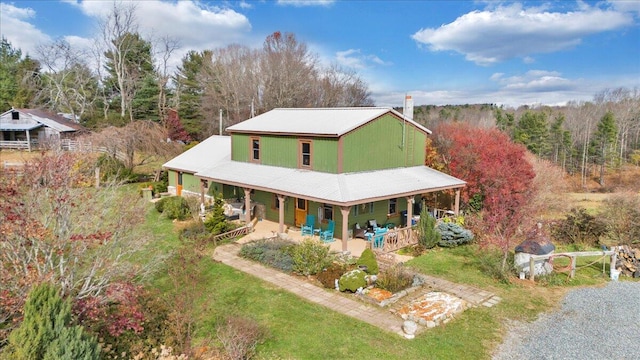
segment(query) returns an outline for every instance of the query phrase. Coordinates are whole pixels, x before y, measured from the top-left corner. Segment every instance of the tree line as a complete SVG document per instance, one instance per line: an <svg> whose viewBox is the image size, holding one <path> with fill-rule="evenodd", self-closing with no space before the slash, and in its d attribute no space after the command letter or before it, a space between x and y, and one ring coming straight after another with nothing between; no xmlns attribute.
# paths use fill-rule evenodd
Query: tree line
<svg viewBox="0 0 640 360"><path fill-rule="evenodd" d="M293 33L274 32L265 39L262 49L252 49L246 46L234 44L225 47L201 51L189 50L175 70L171 67L170 58L180 48L177 39L146 37L139 31L135 3L114 3L108 15L100 21L93 49L86 51L75 47L63 39L39 45L34 55L25 55L4 38L0 41L0 110L5 111L11 108L36 107L67 114L89 128L96 129L111 125L119 126L138 120L150 120L166 125L171 109L177 112L191 138L202 139L219 132L221 114L225 127L278 107L328 107L373 105L367 84L353 71L334 64L327 66L320 64L318 56L310 51L305 43L297 40Z"/></svg>
<svg viewBox="0 0 640 360"><path fill-rule="evenodd" d="M515 109L493 104L432 106L417 106L414 111L414 119L432 129L443 123L454 122L464 122L479 128L487 129L496 127L507 135L516 143L522 144L537 157L551 161L570 174L581 174L582 186L585 187L589 178L596 177L601 185L605 186L605 172L607 168L617 168L627 163L640 165L640 89L616 88L602 91L595 95L592 101L571 102L564 106L522 106Z"/></svg>

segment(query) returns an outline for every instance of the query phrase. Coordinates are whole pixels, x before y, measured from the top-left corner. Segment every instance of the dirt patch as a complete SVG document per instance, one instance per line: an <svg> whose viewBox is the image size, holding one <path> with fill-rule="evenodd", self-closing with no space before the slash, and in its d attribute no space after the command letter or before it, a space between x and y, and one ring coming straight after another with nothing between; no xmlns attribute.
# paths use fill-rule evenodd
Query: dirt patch
<svg viewBox="0 0 640 360"><path fill-rule="evenodd" d="M24 151L10 150L4 149L0 151L0 165L5 162L10 163L23 163L38 158L42 156L42 152L38 151L31 151L33 152Z"/></svg>

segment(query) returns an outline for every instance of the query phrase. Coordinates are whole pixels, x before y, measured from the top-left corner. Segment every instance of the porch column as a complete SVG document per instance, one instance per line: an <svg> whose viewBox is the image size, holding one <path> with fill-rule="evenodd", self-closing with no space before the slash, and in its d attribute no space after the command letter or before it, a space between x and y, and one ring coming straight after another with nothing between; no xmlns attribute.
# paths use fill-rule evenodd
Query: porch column
<svg viewBox="0 0 640 360"><path fill-rule="evenodd" d="M341 206L340 209L342 217L342 251L347 251L347 244L349 236L348 233L349 228L348 225L349 215L351 206Z"/></svg>
<svg viewBox="0 0 640 360"><path fill-rule="evenodd" d="M460 193L460 189L456 189L455 196L454 212L457 217L459 214Z"/></svg>
<svg viewBox="0 0 640 360"><path fill-rule="evenodd" d="M284 211L286 196L278 194L277 195L277 196L279 204L279 224L278 231L280 234L284 232Z"/></svg>
<svg viewBox="0 0 640 360"><path fill-rule="evenodd" d="M410 196L406 198L407 202L407 213L406 224L407 228L412 226L413 208L414 200L415 202L414 196Z"/></svg>
<svg viewBox="0 0 640 360"><path fill-rule="evenodd" d="M250 188L243 188L245 197L245 221L248 225L251 221L251 210L250 206L251 200L250 196L251 190Z"/></svg>
<svg viewBox="0 0 640 360"><path fill-rule="evenodd" d="M207 182L207 180L201 179L200 182L200 200L201 204L205 204L205 182Z"/></svg>
<svg viewBox="0 0 640 360"><path fill-rule="evenodd" d="M26 134L28 149L29 153L31 150L31 143L29 130L26 130Z"/></svg>

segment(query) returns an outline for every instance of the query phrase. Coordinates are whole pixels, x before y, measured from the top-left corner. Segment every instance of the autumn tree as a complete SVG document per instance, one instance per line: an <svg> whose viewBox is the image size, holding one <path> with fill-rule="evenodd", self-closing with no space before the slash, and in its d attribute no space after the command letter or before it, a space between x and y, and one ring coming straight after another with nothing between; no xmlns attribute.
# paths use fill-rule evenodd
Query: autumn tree
<svg viewBox="0 0 640 360"><path fill-rule="evenodd" d="M166 126L168 133L168 138L174 141L181 141L187 143L192 140L189 135L185 130L177 111L173 109L168 109L167 114Z"/></svg>
<svg viewBox="0 0 640 360"><path fill-rule="evenodd" d="M104 186L97 190L93 188L93 160L85 154L51 152L26 164L20 176L7 172L0 176L0 231L3 235L0 239L0 266L3 270L0 274L0 330L10 329L18 319L23 302L32 286L44 282L50 282L59 287L62 296L78 299L94 296L101 296L112 281L123 276L139 274L144 270L130 262L131 257L145 245L149 238L138 226L143 220L144 213L142 200L132 199L112 186Z"/></svg>
<svg viewBox="0 0 640 360"><path fill-rule="evenodd" d="M524 157L526 152L524 147L511 142L508 136L496 129L479 129L460 123L446 123L438 126L433 132L437 134L435 144L447 165L448 173L467 182L467 186L462 195L463 207L476 214L478 228L483 229L474 233L484 234L480 241L481 245L498 247L503 253L502 267L506 267L506 260L512 244L512 240L520 226L531 220L527 215L527 206L534 195L533 182L535 175L531 166Z"/></svg>

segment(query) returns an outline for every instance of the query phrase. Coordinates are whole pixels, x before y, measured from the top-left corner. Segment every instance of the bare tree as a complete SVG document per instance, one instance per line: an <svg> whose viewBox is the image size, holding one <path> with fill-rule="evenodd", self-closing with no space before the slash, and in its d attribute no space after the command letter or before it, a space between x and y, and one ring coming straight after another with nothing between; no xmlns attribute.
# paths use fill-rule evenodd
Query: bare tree
<svg viewBox="0 0 640 360"><path fill-rule="evenodd" d="M306 45L297 41L294 34L275 32L266 38L260 63L260 68L262 81L260 105L264 112L279 107L309 107L314 105L315 101L314 97L315 91L314 87L317 77L317 61L316 56L309 52Z"/></svg>
<svg viewBox="0 0 640 360"><path fill-rule="evenodd" d="M158 97L158 108L160 121L164 124L166 120L168 104L167 93L167 87L168 83L171 78L171 74L169 70L169 61L172 55L179 47L179 41L168 36L164 36L157 43L155 47L156 48L155 55L157 63L156 68L156 72L158 76L158 88L159 92Z"/></svg>
<svg viewBox="0 0 640 360"><path fill-rule="evenodd" d="M352 70L342 68L336 64L334 64L322 72L322 74L318 80L318 88L315 106L324 107L372 106L373 104L366 83Z"/></svg>
<svg viewBox="0 0 640 360"><path fill-rule="evenodd" d="M43 80L43 86L39 94L40 98L45 98L53 109L65 112L71 113L74 120L82 117L86 111L91 110L96 99L97 80L84 60L87 56L84 52L73 49L67 41L61 39L36 48L40 63L46 68L40 74Z"/></svg>
<svg viewBox="0 0 640 360"><path fill-rule="evenodd" d="M133 98L133 83L130 72L127 65L127 60L135 45L130 39L130 35L137 33L138 25L135 15L136 7L135 3L123 3L114 1L113 6L108 15L99 23L100 37L99 42L103 53L109 57L112 63L114 73L116 78L115 84L120 95L121 111L120 117L124 118ZM131 110L130 117L132 117Z"/></svg>

